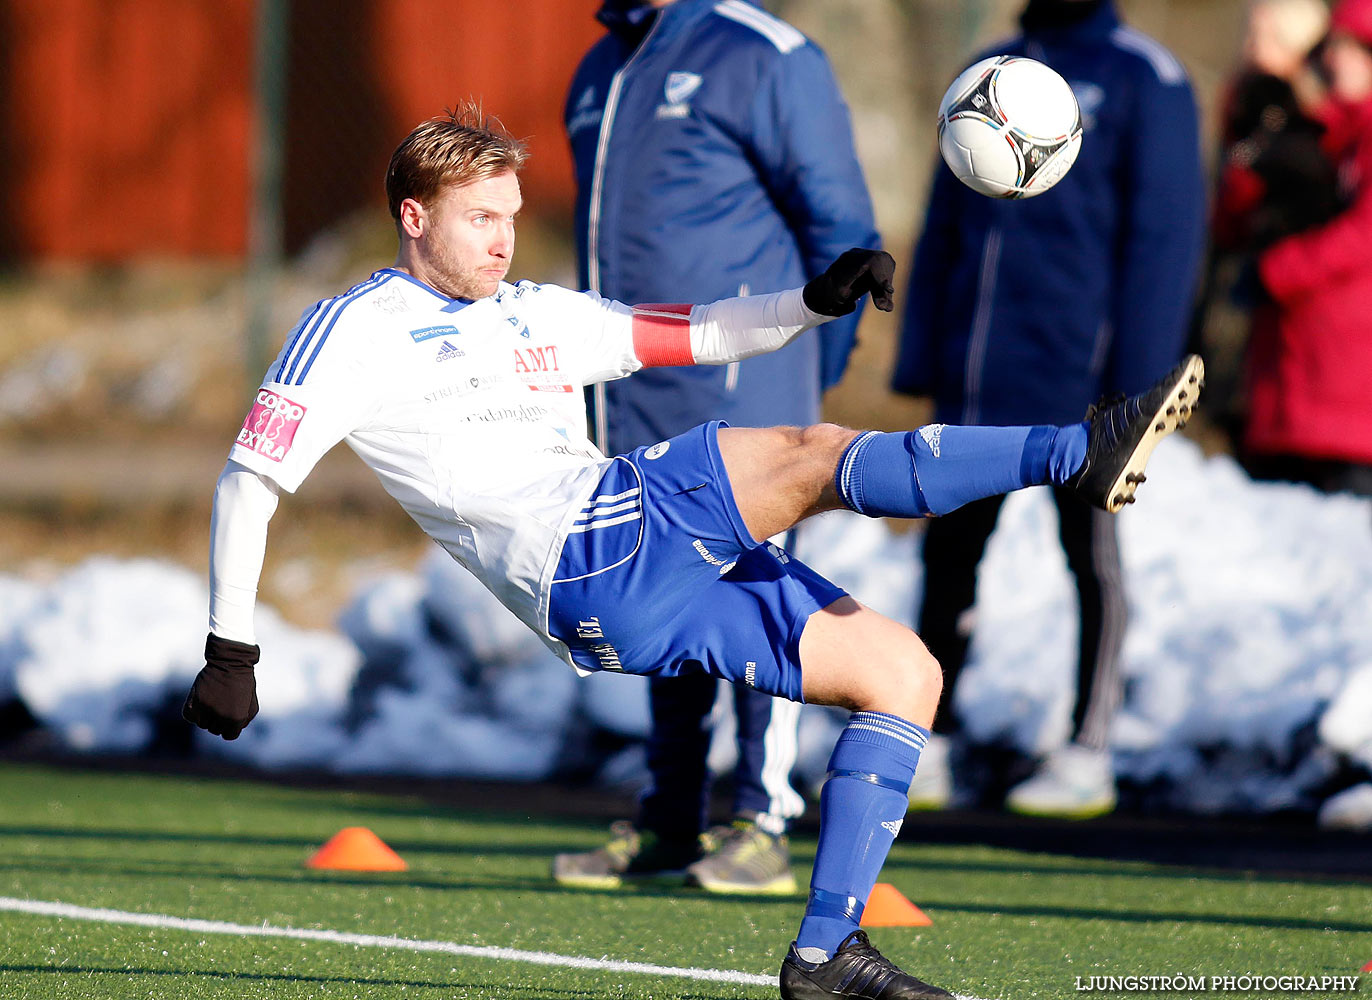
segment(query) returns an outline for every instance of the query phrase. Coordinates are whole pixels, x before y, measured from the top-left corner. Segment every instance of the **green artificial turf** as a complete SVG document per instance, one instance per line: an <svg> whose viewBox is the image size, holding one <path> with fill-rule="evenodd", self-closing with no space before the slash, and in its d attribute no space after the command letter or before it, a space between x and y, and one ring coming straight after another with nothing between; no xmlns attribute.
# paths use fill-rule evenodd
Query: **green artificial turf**
<svg viewBox="0 0 1372 1000"><path fill-rule="evenodd" d="M312 929L554 953L565 956L774 975L800 917L801 899L722 899L688 891L577 892L558 889L546 875L553 852L593 848L604 839L604 824L431 806L417 799L308 790L261 783L0 765L0 896L238 924ZM921 846L907 829L881 874L933 918L932 927L872 929L874 943L909 971L964 995L1004 999L1081 997L1076 977L1236 975L1349 975L1372 958L1372 892L1365 883L1271 878L968 846ZM177 998L469 998L599 1000L611 998L761 998L775 996L774 988L321 941L301 941L0 912L0 998ZM406 872L362 873L315 871L302 864L323 842L347 825L369 827L409 863ZM813 856L814 841L801 838L792 845L802 879ZM1167 996L1223 995L1172 990Z"/></svg>

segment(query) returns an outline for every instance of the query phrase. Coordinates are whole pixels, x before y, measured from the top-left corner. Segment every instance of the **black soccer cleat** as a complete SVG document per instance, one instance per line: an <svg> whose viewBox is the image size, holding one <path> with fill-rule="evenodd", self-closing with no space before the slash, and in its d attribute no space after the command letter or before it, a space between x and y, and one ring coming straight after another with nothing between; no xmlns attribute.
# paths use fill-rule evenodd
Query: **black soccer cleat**
<svg viewBox="0 0 1372 1000"><path fill-rule="evenodd" d="M1195 408L1199 393L1204 384L1204 363L1198 355L1188 355L1182 362L1151 388L1134 396L1105 399L1093 405L1086 414L1089 424L1087 453L1083 466L1063 484L1094 506L1115 514L1134 500L1137 486L1145 481L1144 468L1153 449L1163 437L1185 426Z"/></svg>
<svg viewBox="0 0 1372 1000"><path fill-rule="evenodd" d="M906 974L879 953L871 944L865 932L857 929L847 937L830 960L820 963L810 963L801 958L793 944L783 963L780 974L780 994L783 1000L819 1000L836 997L858 1000L953 1000L953 994Z"/></svg>

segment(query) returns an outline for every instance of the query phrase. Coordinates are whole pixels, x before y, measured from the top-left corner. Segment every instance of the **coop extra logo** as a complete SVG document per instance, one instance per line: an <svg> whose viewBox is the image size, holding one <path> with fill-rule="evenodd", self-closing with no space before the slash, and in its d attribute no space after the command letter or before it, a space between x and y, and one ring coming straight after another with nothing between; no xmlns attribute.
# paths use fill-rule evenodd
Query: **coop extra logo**
<svg viewBox="0 0 1372 1000"><path fill-rule="evenodd" d="M300 422L306 412L305 407L267 389L261 388L237 438L237 444L278 462L282 460L288 452Z"/></svg>

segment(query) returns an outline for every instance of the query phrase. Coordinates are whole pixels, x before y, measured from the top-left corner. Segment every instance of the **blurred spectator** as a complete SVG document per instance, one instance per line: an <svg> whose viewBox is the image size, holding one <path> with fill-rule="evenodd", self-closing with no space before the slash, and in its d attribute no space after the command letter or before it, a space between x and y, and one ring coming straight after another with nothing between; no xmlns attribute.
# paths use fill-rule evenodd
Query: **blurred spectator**
<svg viewBox="0 0 1372 1000"><path fill-rule="evenodd" d="M1020 17L1024 34L988 52L1027 55L1056 68L1071 84L1082 110L1085 134L1077 164L1053 190L1026 201L988 199L964 187L946 170L938 170L913 265L893 389L932 397L939 422L994 425L1074 421L1104 392L1135 392L1175 364L1181 353L1202 243L1204 195L1195 100L1184 68L1162 45L1120 22L1111 0L1030 0ZM1083 817L1113 810L1117 795L1106 736L1122 692L1118 663L1127 614L1114 521L1056 489L1061 540L1080 598L1079 656L1070 743L1049 753L1032 776L1010 790L1006 805L1019 812ZM923 546L925 585L917 630L943 667L946 685L935 731L945 737L926 750L911 795L911 806L941 807L953 792L947 763L950 749L963 758L968 739L956 716L954 694L969 646L977 567L1000 511L1001 499L979 501L929 523Z"/></svg>
<svg viewBox="0 0 1372 1000"><path fill-rule="evenodd" d="M854 246L879 247L870 200L855 153L847 109L824 53L793 27L744 0L606 0L597 16L610 30L583 58L570 87L565 116L578 182L577 226L581 286L625 302L695 302L792 288L822 272L836 255ZM710 716L718 688L715 678L703 674L650 678L652 729L647 752L651 781L634 823L615 823L610 843L591 853L558 855L553 875L561 884L614 886L629 878L685 877L712 892L793 892L786 829L805 805L788 781L796 759L800 706L739 685L732 691L738 744L732 825L712 829L699 847L708 812ZM804 336L780 351L719 367L662 367L593 387L590 411L597 443L612 454L663 441L711 418L737 426L808 425L818 421L821 391L840 379L855 339L857 313Z"/></svg>
<svg viewBox="0 0 1372 1000"><path fill-rule="evenodd" d="M1253 309L1261 293L1256 280L1256 255L1277 240L1328 221L1340 207L1335 170L1323 147L1325 127L1308 112L1323 99L1324 86L1315 49L1325 34L1329 15L1324 0L1255 0L1250 4L1241 60L1224 98L1212 230L1212 246L1206 270L1205 291L1200 295L1191 349L1207 356L1207 421L1223 430L1235 449L1242 435L1243 409L1241 383Z"/></svg>
<svg viewBox="0 0 1372 1000"><path fill-rule="evenodd" d="M1329 97L1316 112L1326 127L1325 146L1337 166L1340 196L1346 206L1326 222L1276 241L1258 258L1259 275L1268 298L1255 308L1249 374L1249 409L1244 441L1246 463L1255 476L1306 482L1326 491L1349 491L1372 497L1372 293L1372 0L1343 0L1332 12L1331 29L1320 56L1329 78Z"/></svg>

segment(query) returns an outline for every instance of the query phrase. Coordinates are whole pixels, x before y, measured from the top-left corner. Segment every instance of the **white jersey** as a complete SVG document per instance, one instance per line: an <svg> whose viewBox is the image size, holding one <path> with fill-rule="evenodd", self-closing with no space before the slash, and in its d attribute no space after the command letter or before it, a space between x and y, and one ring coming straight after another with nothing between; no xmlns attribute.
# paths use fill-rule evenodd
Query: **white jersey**
<svg viewBox="0 0 1372 1000"><path fill-rule="evenodd" d="M495 296L470 302L448 299L401 271L385 269L340 296L321 302L302 318L271 368L229 457L293 493L325 452L344 439L416 522L526 623L545 636L547 588L569 524L600 478L607 459L588 438L582 386L638 370L632 339L633 310L619 303L549 285L502 283Z"/></svg>
<svg viewBox="0 0 1372 1000"><path fill-rule="evenodd" d="M571 662L563 644L547 633L549 589L564 540L610 462L587 437L583 385L625 376L648 364L723 363L775 349L825 318L806 310L799 290L696 306L629 306L589 293L527 282L501 283L496 295L474 301L450 299L399 269L389 268L307 312L288 336L240 431L216 497L211 554L211 629L250 642L251 612L269 518L276 505L271 493L234 487L233 463L291 493L336 442L346 441L414 520L566 661Z"/></svg>

